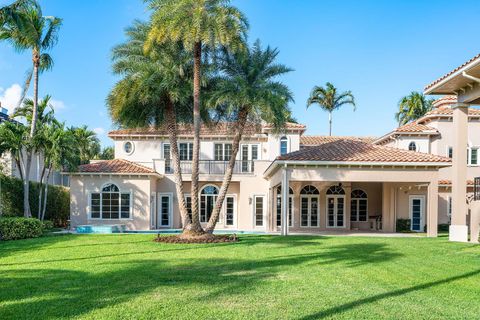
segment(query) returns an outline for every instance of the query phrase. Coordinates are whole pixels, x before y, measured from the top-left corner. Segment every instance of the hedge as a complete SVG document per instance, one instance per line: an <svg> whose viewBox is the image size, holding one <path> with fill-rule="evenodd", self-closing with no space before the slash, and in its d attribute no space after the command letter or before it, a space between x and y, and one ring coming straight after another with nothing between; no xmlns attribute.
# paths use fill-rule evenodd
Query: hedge
<svg viewBox="0 0 480 320"><path fill-rule="evenodd" d="M43 233L43 223L39 220L35 218L11 217L2 217L0 220L0 240L11 240L33 238L40 237Z"/></svg>
<svg viewBox="0 0 480 320"><path fill-rule="evenodd" d="M0 205L4 216L12 216L23 217L23 184L21 180L3 175L0 174L1 191L0 196ZM56 227L65 227L69 218L70 208L70 198L69 189L61 186L55 186L49 185L46 211L45 216L45 220L51 220ZM30 205L33 217L37 217L38 207L39 184L31 181L30 186Z"/></svg>

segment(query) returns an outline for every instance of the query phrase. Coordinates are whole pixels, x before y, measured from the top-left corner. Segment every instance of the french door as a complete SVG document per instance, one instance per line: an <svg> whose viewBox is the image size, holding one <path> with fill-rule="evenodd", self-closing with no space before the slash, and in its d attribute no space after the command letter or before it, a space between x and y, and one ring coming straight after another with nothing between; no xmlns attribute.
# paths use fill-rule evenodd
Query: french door
<svg viewBox="0 0 480 320"><path fill-rule="evenodd" d="M344 213L345 196L341 195L337 195L335 196L327 196L327 205L326 209L327 211L327 227L336 228L341 228L345 227L345 211Z"/></svg>
<svg viewBox="0 0 480 320"><path fill-rule="evenodd" d="M301 218L300 227L319 227L319 197L311 195L301 195L301 215L300 220Z"/></svg>
<svg viewBox="0 0 480 320"><path fill-rule="evenodd" d="M409 201L410 214L411 224L411 231L422 232L424 231L424 216L425 200L425 196L410 196Z"/></svg>
<svg viewBox="0 0 480 320"><path fill-rule="evenodd" d="M172 194L163 193L159 193L158 195L158 199L157 204L158 202L157 223L157 227L171 227L172 207Z"/></svg>
<svg viewBox="0 0 480 320"><path fill-rule="evenodd" d="M258 160L259 158L259 145L255 144L243 144L245 145L241 145L241 152L240 156L241 158L241 172L253 172L254 170L254 160Z"/></svg>

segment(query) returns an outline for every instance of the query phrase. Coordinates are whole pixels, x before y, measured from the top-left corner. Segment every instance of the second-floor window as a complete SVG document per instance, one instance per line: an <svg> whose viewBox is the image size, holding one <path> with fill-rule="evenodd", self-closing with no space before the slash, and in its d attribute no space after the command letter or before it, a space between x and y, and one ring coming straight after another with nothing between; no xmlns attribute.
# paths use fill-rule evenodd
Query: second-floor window
<svg viewBox="0 0 480 320"><path fill-rule="evenodd" d="M408 147L408 150L413 151L417 151L417 147L415 142L412 141L412 143L411 141Z"/></svg>
<svg viewBox="0 0 480 320"><path fill-rule="evenodd" d="M223 143L219 143L214 145L215 153L214 158L215 156L215 161L229 161L232 155L232 144Z"/></svg>
<svg viewBox="0 0 480 320"><path fill-rule="evenodd" d="M287 137L282 137L280 140L280 155L284 155L288 153L288 141Z"/></svg>
<svg viewBox="0 0 480 320"><path fill-rule="evenodd" d="M180 161L191 161L193 157L193 143L179 143L179 155Z"/></svg>
<svg viewBox="0 0 480 320"><path fill-rule="evenodd" d="M469 156L469 160L468 164L471 165L478 165L478 148L474 147L476 148L471 147L473 148L470 148Z"/></svg>

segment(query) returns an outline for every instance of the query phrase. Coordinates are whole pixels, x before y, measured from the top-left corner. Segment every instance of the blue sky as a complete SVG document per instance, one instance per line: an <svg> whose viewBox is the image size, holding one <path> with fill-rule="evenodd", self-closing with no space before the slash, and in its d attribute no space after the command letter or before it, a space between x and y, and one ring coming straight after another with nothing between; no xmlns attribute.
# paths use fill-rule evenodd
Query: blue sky
<svg viewBox="0 0 480 320"><path fill-rule="evenodd" d="M395 127L394 115L399 98L414 90L421 91L424 86L480 52L478 37L478 17L480 13L480 1L463 1L406 1L266 0L235 0L234 4L246 14L250 23L250 41L257 39L280 50L279 61L296 70L283 78L294 94L293 112L298 121L308 126L307 134L328 134L327 114L314 107L307 110L305 102L312 87L330 81L341 90L351 90L357 99L357 112L348 106L334 113L333 134L341 135L380 136ZM112 47L124 39L123 30L135 19L148 17L142 0L85 0L81 1L41 0L45 15L57 15L64 19L58 44L51 53L55 61L54 69L42 75L40 85L40 95L49 94L53 96L57 117L71 125L86 124L97 131L104 145L112 144L106 134L112 127L105 105L105 98L117 79L111 73L110 53ZM0 43L0 99L4 106L15 100L30 62L28 53L18 54L6 43ZM0 5L12 2L0 0Z"/></svg>

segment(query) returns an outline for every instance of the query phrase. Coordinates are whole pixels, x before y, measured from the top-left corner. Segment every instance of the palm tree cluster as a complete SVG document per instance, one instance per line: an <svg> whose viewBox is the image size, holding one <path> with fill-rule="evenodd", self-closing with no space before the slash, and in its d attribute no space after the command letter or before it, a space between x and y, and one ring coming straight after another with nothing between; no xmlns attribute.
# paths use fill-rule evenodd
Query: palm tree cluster
<svg viewBox="0 0 480 320"><path fill-rule="evenodd" d="M263 48L258 40L251 48L247 41L248 22L245 16L227 0L149 0L148 4L152 14L148 22L135 21L126 31L127 40L113 49L113 72L121 77L108 96L107 103L111 117L119 127L166 126L171 146L171 153L178 205L180 209L184 236L200 236L214 231L231 179L244 128L248 121L263 121L272 123L279 132L292 116L288 105L292 100L292 92L277 78L292 70L277 62L278 50L269 47ZM231 121L234 134L231 154L216 204L205 229L201 226L199 218L199 164L200 124L218 120ZM191 187L191 216L187 213L181 169L177 144L177 126L182 123L193 123L193 147Z"/></svg>
<svg viewBox="0 0 480 320"><path fill-rule="evenodd" d="M32 125L34 110L34 103L32 99L25 99L22 105L13 112L12 117L18 120L24 120L26 126L19 121L7 121L0 124L0 155L8 152L14 161L21 177L24 181L27 168L26 164L28 155L24 150L29 150L34 154L38 155L41 169L39 183L39 193L37 217L42 220L45 216L48 191L48 182L53 170L65 171L74 170L79 164L84 163L86 158L99 151L99 142L94 132L85 127L74 127L66 128L65 124L58 121L55 117L53 108L50 102L51 98L48 94L44 99L40 100L37 109L37 126L35 135L31 139L29 129Z"/></svg>

